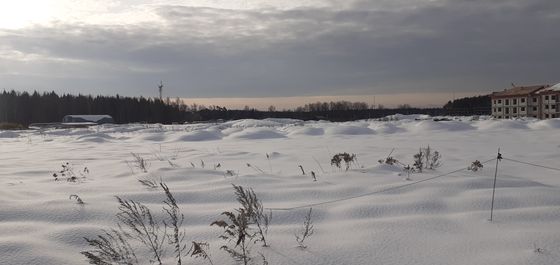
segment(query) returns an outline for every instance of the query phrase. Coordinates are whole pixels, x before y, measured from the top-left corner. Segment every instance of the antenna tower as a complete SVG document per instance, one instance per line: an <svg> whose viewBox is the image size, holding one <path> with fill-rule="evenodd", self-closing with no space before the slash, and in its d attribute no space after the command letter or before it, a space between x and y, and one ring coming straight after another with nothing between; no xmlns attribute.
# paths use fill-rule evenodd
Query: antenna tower
<svg viewBox="0 0 560 265"><path fill-rule="evenodd" d="M163 87L163 83L161 80L159 86L158 84L159 94L159 99L162 100L162 93Z"/></svg>

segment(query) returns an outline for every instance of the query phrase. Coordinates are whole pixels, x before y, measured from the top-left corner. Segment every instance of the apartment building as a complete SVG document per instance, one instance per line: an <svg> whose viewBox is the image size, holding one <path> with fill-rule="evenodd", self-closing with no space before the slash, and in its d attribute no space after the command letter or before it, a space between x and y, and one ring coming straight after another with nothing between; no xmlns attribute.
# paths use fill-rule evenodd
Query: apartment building
<svg viewBox="0 0 560 265"><path fill-rule="evenodd" d="M545 85L540 85L538 86L515 87L498 92L491 93L492 107L492 116L496 118L504 118L506 119L520 117L532 117L539 118L539 106L540 102L539 97L536 92L549 86Z"/></svg>
<svg viewBox="0 0 560 265"><path fill-rule="evenodd" d="M543 119L554 118L560 118L560 84L558 84L553 86L542 89L536 92L537 96L538 96L541 103L540 106L540 114L539 118Z"/></svg>
<svg viewBox="0 0 560 265"><path fill-rule="evenodd" d="M523 117L530 117L542 119L555 118L560 118L560 84L552 86L550 85L541 85L531 86L515 87L491 94L492 106L492 116L496 118L503 118L505 119Z"/></svg>

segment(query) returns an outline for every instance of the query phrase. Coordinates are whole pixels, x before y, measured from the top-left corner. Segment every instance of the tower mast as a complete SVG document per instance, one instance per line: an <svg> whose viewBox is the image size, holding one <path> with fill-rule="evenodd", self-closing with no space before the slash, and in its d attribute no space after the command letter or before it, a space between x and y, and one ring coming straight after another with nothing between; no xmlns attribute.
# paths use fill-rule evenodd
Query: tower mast
<svg viewBox="0 0 560 265"><path fill-rule="evenodd" d="M159 94L159 99L162 100L162 93L163 87L163 83L161 80L159 86L158 84Z"/></svg>

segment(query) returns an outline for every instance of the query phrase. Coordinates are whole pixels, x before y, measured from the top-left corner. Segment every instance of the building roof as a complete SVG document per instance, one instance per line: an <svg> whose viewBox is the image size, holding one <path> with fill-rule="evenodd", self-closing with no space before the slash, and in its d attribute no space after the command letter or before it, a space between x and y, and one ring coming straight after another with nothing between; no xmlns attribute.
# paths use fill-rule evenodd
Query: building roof
<svg viewBox="0 0 560 265"><path fill-rule="evenodd" d="M63 121L69 120L67 121L71 121L70 120L77 122L75 121L86 122L98 122L105 119L109 119L112 120L112 117L109 115L67 115L63 117Z"/></svg>
<svg viewBox="0 0 560 265"><path fill-rule="evenodd" d="M536 92L542 89L548 88L552 86L549 85L536 85L532 86L527 86L515 87L498 92L495 92L490 95L493 97L510 97L525 96Z"/></svg>
<svg viewBox="0 0 560 265"><path fill-rule="evenodd" d="M560 92L560 83L557 84L553 86L550 86L541 90L538 91L537 94L542 94L540 93L547 94L552 94Z"/></svg>

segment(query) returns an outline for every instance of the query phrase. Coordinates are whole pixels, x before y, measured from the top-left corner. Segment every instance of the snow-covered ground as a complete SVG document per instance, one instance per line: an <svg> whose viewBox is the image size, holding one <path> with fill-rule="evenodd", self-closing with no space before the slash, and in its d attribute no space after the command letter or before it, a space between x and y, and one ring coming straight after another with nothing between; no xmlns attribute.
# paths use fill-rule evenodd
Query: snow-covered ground
<svg viewBox="0 0 560 265"><path fill-rule="evenodd" d="M146 204L159 216L164 198L162 191L146 189L137 179L161 179L168 184L185 215L186 241L207 241L214 264L236 264L220 247L224 242L218 238L223 230L209 224L220 217L221 212L237 208L231 184L252 187L267 208L298 208L293 210L274 210L268 238L270 247L253 246L254 255L263 254L271 265L316 264L509 264L560 264L560 171L502 160L499 166L493 223L489 219L495 161L485 164L481 171L475 172L465 170L423 182L416 182L466 167L476 160L485 161L496 157L498 147L505 158L560 168L560 120L500 120L463 118L436 122L425 116L412 116L395 116L393 121L361 121L341 123L317 122L278 119L233 121L219 124L102 126L83 129L14 132L0 130L0 264L18 265L22 264L88 264L80 252L90 249L83 238L96 236L103 229L115 227L117 208L116 196ZM394 149L392 156L407 164L412 163L414 153L427 145L441 153L443 165L436 169L414 174L407 180L400 167L378 164L378 160L384 158ZM302 225L309 204L313 206L314 235L308 239L306 249L298 248L294 235ZM90 172L77 182L55 181L52 175L67 161L77 173L87 167ZM331 156L341 152L355 153L358 161L347 171L330 166ZM150 162L145 174L133 166L131 153L138 154ZM77 194L86 204L81 206L68 197ZM204 261L187 259L186 264L204 264ZM318 181L311 180L310 171L315 171ZM303 167L308 175L302 175L299 165ZM229 176L225 171L233 171L235 176ZM384 189L406 186L377 193Z"/></svg>

